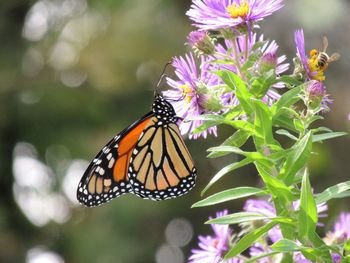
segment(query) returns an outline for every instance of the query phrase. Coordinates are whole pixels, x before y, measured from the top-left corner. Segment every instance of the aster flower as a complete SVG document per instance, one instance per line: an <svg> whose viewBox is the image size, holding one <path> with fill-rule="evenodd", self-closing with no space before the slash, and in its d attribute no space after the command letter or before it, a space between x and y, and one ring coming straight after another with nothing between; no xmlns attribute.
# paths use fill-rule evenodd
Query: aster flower
<svg viewBox="0 0 350 263"><path fill-rule="evenodd" d="M306 89L306 101L310 108L314 109L318 109L324 112L329 111L330 109L328 105L332 102L328 97L328 95L326 91L326 87L324 86L323 82L315 80L311 80L313 81L310 81Z"/></svg>
<svg viewBox="0 0 350 263"><path fill-rule="evenodd" d="M329 231L324 239L325 243L329 245L336 244L340 244L344 242L348 239L350 238L350 212L346 213L344 212L340 214L340 215L334 226L333 231Z"/></svg>
<svg viewBox="0 0 350 263"><path fill-rule="evenodd" d="M275 217L276 215L276 211L274 206L269 202L265 200L252 199L248 199L245 204L243 208L244 211L251 212L259 213L270 217ZM282 234L279 228L279 226L277 226L273 228L268 232L268 235L272 242L274 243L281 239L282 238ZM328 207L326 203L322 203L318 205L317 206L317 211L319 215L319 217L326 217L325 212L327 211ZM293 206L294 210L298 210L300 205L300 201L295 201L294 203L293 201Z"/></svg>
<svg viewBox="0 0 350 263"><path fill-rule="evenodd" d="M216 92L216 88L221 82L216 75L209 72L209 71L213 66L208 63L209 58L201 57L201 67L199 70L191 52L184 57L175 57L172 64L175 69L175 73L178 79L176 80L167 77L167 83L173 88L163 93L163 94L172 104L178 116L185 119L188 118L192 118L203 114L219 112L227 101L227 95L222 95L222 92ZM193 130L194 130L205 122L198 120L193 121L183 121L180 125L181 134L189 134L189 137L195 139L201 136L206 138L208 133L217 135L217 127L211 127L207 130L201 133L195 134L191 134Z"/></svg>
<svg viewBox="0 0 350 263"><path fill-rule="evenodd" d="M225 41L224 45L219 44L216 48L216 55L218 59L223 59L223 56L227 56L238 62L240 65L244 65L247 61L247 57L253 52L254 45L259 42L264 42L263 35L258 38L256 34L253 34L247 44L247 38L244 36L237 37L235 46L231 41ZM289 64L285 62L287 58L285 55L277 56L278 49L279 47L275 41L267 41L259 48L258 52L261 52L261 61L257 61L257 64L253 70L262 70L261 67L264 63L266 67L266 62L269 62L271 67L271 61L276 64L272 66L275 67L275 72L277 76L283 73L288 70ZM267 92L267 96L263 100L267 101L271 100L277 100L280 96L277 91L270 89ZM238 69L236 65L223 65L222 68L230 70L238 74ZM285 84L281 83L276 83L272 88L283 88ZM248 53L248 56L243 55ZM236 57L238 54L238 58Z"/></svg>
<svg viewBox="0 0 350 263"><path fill-rule="evenodd" d="M318 69L317 65L318 61L316 57L314 55L309 58L306 54L305 51L305 45L304 34L302 29L298 29L300 30L296 30L294 37L297 51L296 56L297 54L298 60L294 62L296 65L294 73L296 75L301 75L302 78L307 80L311 80L312 79L321 81L325 80L324 74L323 70ZM309 53L313 54L311 53L316 50L313 50Z"/></svg>
<svg viewBox="0 0 350 263"><path fill-rule="evenodd" d="M210 37L206 31L191 31L187 37L188 44L197 52L200 54L204 54L209 55L213 54L213 53L215 49L214 41Z"/></svg>
<svg viewBox="0 0 350 263"><path fill-rule="evenodd" d="M186 13L193 22L193 25L203 30L214 30L232 28L242 25L247 25L249 26L254 23L263 19L283 7L282 0L262 0L258 1L254 0L193 0L190 10Z"/></svg>
<svg viewBox="0 0 350 263"><path fill-rule="evenodd" d="M248 199L245 204L243 208L244 211L251 212L259 213L271 217L276 217L276 210L272 204L265 200L252 199ZM282 239L282 234L278 225L268 231L268 236L272 243L274 243ZM267 252L263 245L259 243L255 243L250 249L250 256L257 256ZM299 252L295 252L293 256L294 262L301 263L312 263L308 260ZM317 210L319 214L319 217L325 217L324 211L325 212L327 211L328 207L325 202L317 205ZM294 210L298 210L300 205L300 201L294 201L293 206ZM270 262L270 260L262 259L257 262L261 263Z"/></svg>
<svg viewBox="0 0 350 263"><path fill-rule="evenodd" d="M234 258L227 260L222 260L223 256L227 252L229 248L229 244L232 236L232 231L228 225L222 225L212 224L211 226L214 232L214 236L198 236L199 242L199 249L192 249L192 254L189 259L188 263L239 263L243 261ZM216 213L216 218L221 217L227 215L229 211L225 210L224 211ZM209 219L213 219L210 216Z"/></svg>

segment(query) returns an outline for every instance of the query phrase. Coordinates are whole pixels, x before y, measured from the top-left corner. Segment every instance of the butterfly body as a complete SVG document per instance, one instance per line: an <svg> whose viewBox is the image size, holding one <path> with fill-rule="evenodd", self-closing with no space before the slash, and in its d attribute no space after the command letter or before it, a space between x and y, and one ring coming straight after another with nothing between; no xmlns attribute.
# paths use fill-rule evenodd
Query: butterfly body
<svg viewBox="0 0 350 263"><path fill-rule="evenodd" d="M79 202L89 207L99 205L109 201L114 198L126 193L132 193L144 198L158 201L177 197L188 192L195 185L196 171L192 159L181 137L180 132L176 123L179 119L176 115L173 107L159 95L157 95L150 112L128 127L112 139L107 144L97 155L85 172L79 184L77 191L77 197Z"/></svg>

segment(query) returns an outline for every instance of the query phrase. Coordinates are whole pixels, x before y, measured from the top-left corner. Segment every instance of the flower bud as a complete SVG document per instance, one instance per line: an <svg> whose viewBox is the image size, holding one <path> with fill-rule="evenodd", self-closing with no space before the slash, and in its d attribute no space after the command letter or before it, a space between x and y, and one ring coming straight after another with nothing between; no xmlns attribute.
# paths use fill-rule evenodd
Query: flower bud
<svg viewBox="0 0 350 263"><path fill-rule="evenodd" d="M188 44L198 52L202 53L203 54L210 55L214 53L215 49L214 40L210 37L206 31L191 31L187 37Z"/></svg>
<svg viewBox="0 0 350 263"><path fill-rule="evenodd" d="M215 90L216 89L206 87L204 84L198 84L197 89L198 98L198 102L201 107L207 111L214 112L218 112L222 110L223 108L223 104L220 96L220 92Z"/></svg>
<svg viewBox="0 0 350 263"><path fill-rule="evenodd" d="M265 53L261 58L259 62L258 69L260 73L268 72L269 71L273 69L276 69L277 63L277 57L275 53Z"/></svg>
<svg viewBox="0 0 350 263"><path fill-rule="evenodd" d="M324 82L314 80L310 81L306 89L306 100L311 109L322 108L322 110L326 110L329 109L327 105L327 103L331 101L327 98L326 88L323 83Z"/></svg>

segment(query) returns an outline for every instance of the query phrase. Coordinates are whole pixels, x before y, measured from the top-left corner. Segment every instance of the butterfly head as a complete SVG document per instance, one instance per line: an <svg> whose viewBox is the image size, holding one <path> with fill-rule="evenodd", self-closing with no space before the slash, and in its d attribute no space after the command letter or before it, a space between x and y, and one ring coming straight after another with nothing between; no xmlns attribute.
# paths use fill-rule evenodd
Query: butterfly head
<svg viewBox="0 0 350 263"><path fill-rule="evenodd" d="M164 123L175 123L177 122L179 118L177 117L174 109L172 105L164 99L161 95L157 94L155 96L154 102L152 106L152 110L158 119Z"/></svg>

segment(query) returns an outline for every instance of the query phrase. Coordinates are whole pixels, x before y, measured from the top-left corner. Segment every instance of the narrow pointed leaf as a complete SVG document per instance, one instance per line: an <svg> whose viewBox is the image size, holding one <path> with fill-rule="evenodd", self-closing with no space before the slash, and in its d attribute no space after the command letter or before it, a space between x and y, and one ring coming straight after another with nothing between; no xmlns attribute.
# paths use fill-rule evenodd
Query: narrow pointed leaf
<svg viewBox="0 0 350 263"><path fill-rule="evenodd" d="M269 217L265 215L257 213L249 212L239 212L237 213L231 214L216 218L207 221L206 224L238 224L243 222L247 222L259 220L265 220L269 219Z"/></svg>
<svg viewBox="0 0 350 263"><path fill-rule="evenodd" d="M268 257L270 258L275 255L280 254L279 252L271 252L267 253L259 254L258 256L252 257L244 261L246 263L251 263L260 262L257 260Z"/></svg>
<svg viewBox="0 0 350 263"><path fill-rule="evenodd" d="M276 131L277 134L286 136L287 137L291 139L297 141L295 140L299 139L286 130L282 129L280 129Z"/></svg>
<svg viewBox="0 0 350 263"><path fill-rule="evenodd" d="M248 139L251 135L245 131L241 130L237 130L234 134L225 140L220 146L229 146L240 147L245 144ZM231 153L226 151L221 152L219 151L215 151L217 152L213 152L209 153L207 157L210 158L217 158Z"/></svg>
<svg viewBox="0 0 350 263"><path fill-rule="evenodd" d="M298 233L301 239L307 238L312 235L315 231L318 218L316 203L314 199L307 171L306 171L303 176L301 188L300 204L298 221L299 223L298 229Z"/></svg>
<svg viewBox="0 0 350 263"><path fill-rule="evenodd" d="M266 185L273 197L275 197L284 200L285 203L294 200L294 196L290 188L277 178L271 175L266 167L258 163L254 163L262 179Z"/></svg>
<svg viewBox="0 0 350 263"><path fill-rule="evenodd" d="M254 124L256 128L256 129L260 134L262 138L255 138L256 145L260 148L260 146L270 144L276 144L276 143L273 137L272 128L272 119L270 109L261 101L256 100L252 100L253 104L255 108L255 117Z"/></svg>
<svg viewBox="0 0 350 263"><path fill-rule="evenodd" d="M235 188L223 191L210 196L192 205L192 207L199 207L208 206L233 200L250 196L255 195L263 194L265 192L264 191L258 188L252 187L237 187L239 188Z"/></svg>
<svg viewBox="0 0 350 263"><path fill-rule="evenodd" d="M329 201L330 200L334 198L336 198L341 194L349 190L350 188L350 181L345 181L347 182L340 183L336 185L330 187L325 190L321 193L316 195L316 197L315 199L317 204L318 204Z"/></svg>
<svg viewBox="0 0 350 263"><path fill-rule="evenodd" d="M226 174L235 170L248 164L254 162L250 159L248 158L246 158L242 160L229 165L223 168L216 174L214 176L210 181L206 187L202 190L201 195L205 195L203 194L216 182L222 177Z"/></svg>
<svg viewBox="0 0 350 263"><path fill-rule="evenodd" d="M277 252L284 252L282 253L297 251L302 249L302 247L300 246L295 242L291 240L285 239L281 239L283 240L280 240L270 246L271 248L272 249Z"/></svg>
<svg viewBox="0 0 350 263"><path fill-rule="evenodd" d="M251 104L250 99L252 95L249 91L244 81L237 75L231 71L227 70L220 70L215 72L213 72L220 76L226 85L234 91L236 96L239 101L241 106L243 109L247 114L251 114L253 112L253 108Z"/></svg>
<svg viewBox="0 0 350 263"><path fill-rule="evenodd" d="M270 222L265 225L249 233L240 239L232 249L225 255L224 259L229 259L234 257L241 253L247 249L272 228L278 223L274 222Z"/></svg>
<svg viewBox="0 0 350 263"><path fill-rule="evenodd" d="M315 142L324 141L330 139L346 135L348 134L345 132L330 132L328 133L313 135L312 138L313 136L312 141Z"/></svg>
<svg viewBox="0 0 350 263"><path fill-rule="evenodd" d="M278 177L279 178L281 179L288 185L292 184L297 173L300 169L304 167L311 153L312 143L312 137L311 132L308 132L301 140L294 145L292 151L289 153L285 162Z"/></svg>
<svg viewBox="0 0 350 263"><path fill-rule="evenodd" d="M274 116L278 116L280 114L280 110L284 107L288 108L301 99L298 96L301 91L303 87L303 85L301 85L299 86L294 88L288 91L281 96L280 99L275 102L271 107L271 111Z"/></svg>

